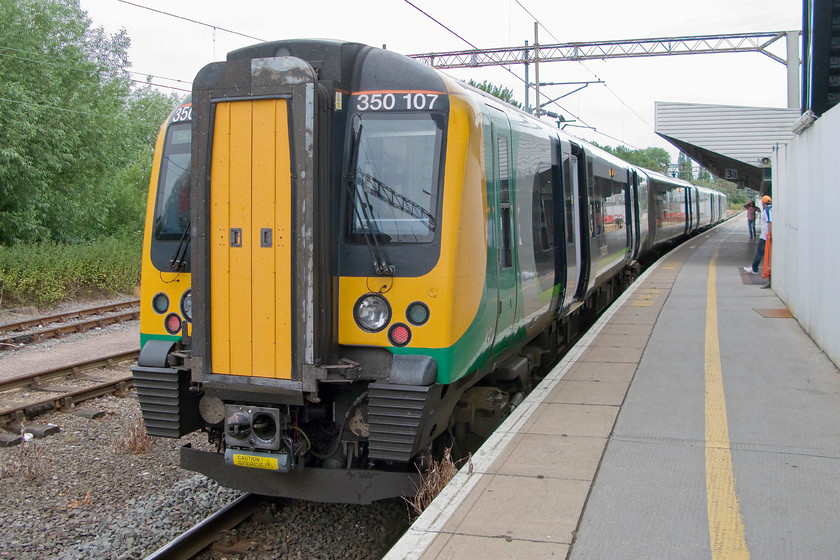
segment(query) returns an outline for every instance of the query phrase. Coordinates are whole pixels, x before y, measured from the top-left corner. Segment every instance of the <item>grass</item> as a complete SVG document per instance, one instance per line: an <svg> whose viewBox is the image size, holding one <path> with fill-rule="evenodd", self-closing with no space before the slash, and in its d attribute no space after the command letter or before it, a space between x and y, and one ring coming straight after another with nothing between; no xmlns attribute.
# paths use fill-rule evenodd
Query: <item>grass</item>
<svg viewBox="0 0 840 560"><path fill-rule="evenodd" d="M21 424L20 435L23 440L19 445L17 452L7 455L8 463L0 464L0 478L7 478L15 476L19 476L26 482L40 483L45 479L49 470L49 461L46 453L38 442L30 438L28 442L25 436L25 427Z"/></svg>
<svg viewBox="0 0 840 560"><path fill-rule="evenodd" d="M445 449L444 454L440 461L431 461L425 473L420 472L420 480L413 497L405 497L409 512L409 517L412 521L420 515L458 472L459 464L469 463L469 473L472 474L471 454L457 462L451 458L451 447Z"/></svg>
<svg viewBox="0 0 840 560"><path fill-rule="evenodd" d="M54 243L20 244L0 248L0 306L9 307L17 305L43 307L53 306L66 300L79 297L106 296L133 292L139 282L142 241L140 235L126 235L84 244L72 245Z"/></svg>
<svg viewBox="0 0 840 560"><path fill-rule="evenodd" d="M126 433L118 437L115 442L115 449L119 452L135 455L145 454L152 450L154 443L153 439L148 436L141 417L133 417L129 425Z"/></svg>

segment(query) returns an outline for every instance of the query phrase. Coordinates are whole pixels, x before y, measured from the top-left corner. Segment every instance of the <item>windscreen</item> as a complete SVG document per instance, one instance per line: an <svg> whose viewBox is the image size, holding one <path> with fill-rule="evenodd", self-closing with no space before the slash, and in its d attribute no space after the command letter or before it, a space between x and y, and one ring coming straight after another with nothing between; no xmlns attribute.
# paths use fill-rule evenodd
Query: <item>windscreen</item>
<svg viewBox="0 0 840 560"><path fill-rule="evenodd" d="M171 125L168 130L161 159L161 164L153 227L154 240L180 240L190 223L190 203L191 124L188 122Z"/></svg>
<svg viewBox="0 0 840 560"><path fill-rule="evenodd" d="M439 186L440 162L443 133L442 127L431 113L388 113L380 115L364 114L356 124L357 138L354 199L352 205L351 236L375 235L383 243L426 243L434 240L437 229L437 216L440 197Z"/></svg>
<svg viewBox="0 0 840 560"><path fill-rule="evenodd" d="M176 122L168 127L162 152L151 236L151 260L155 267L162 271L189 270L190 255L189 251L190 197L191 133L191 122Z"/></svg>

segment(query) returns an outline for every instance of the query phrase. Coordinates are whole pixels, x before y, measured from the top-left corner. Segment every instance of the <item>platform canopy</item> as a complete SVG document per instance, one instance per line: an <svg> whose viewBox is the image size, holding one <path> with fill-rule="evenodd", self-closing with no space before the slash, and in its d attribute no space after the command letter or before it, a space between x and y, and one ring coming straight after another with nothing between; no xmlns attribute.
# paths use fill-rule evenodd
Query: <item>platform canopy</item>
<svg viewBox="0 0 840 560"><path fill-rule="evenodd" d="M793 137L792 126L800 116L800 109L771 108L697 104L656 101L655 106L655 132L667 140L716 176L757 191L769 191L769 185L761 186L769 176L770 155L778 144L786 143Z"/></svg>

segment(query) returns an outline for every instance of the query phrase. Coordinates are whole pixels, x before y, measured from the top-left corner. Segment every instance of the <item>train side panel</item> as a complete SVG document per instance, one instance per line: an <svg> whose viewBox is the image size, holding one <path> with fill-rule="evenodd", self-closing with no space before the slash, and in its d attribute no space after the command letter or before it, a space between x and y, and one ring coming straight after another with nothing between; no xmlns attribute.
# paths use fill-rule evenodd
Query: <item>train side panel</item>
<svg viewBox="0 0 840 560"><path fill-rule="evenodd" d="M683 185L662 175L648 172L650 179L649 201L650 199L649 227L651 234L650 248L652 248L676 239L686 234L686 194Z"/></svg>
<svg viewBox="0 0 840 560"><path fill-rule="evenodd" d="M698 222L698 229L704 229L715 223L715 211L713 207L712 190L702 187L695 187L697 192Z"/></svg>

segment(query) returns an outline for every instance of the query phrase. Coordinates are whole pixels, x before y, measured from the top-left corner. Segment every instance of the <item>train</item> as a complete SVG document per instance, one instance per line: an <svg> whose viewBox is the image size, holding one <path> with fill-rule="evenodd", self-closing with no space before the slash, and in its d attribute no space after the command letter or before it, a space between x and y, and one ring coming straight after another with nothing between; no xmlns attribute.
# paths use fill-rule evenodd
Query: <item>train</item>
<svg viewBox="0 0 840 560"><path fill-rule="evenodd" d="M512 411L587 324L615 299L654 253L725 219L726 195L637 167L435 69L397 53L352 42L329 40L284 40L238 49L198 72L190 95L163 124L155 149L144 237L141 288L141 354L132 370L147 434L178 439L197 430L207 433L207 446L181 446L181 467L205 474L223 485L261 494L328 502L361 503L414 493L419 475L448 448L464 454Z"/></svg>

